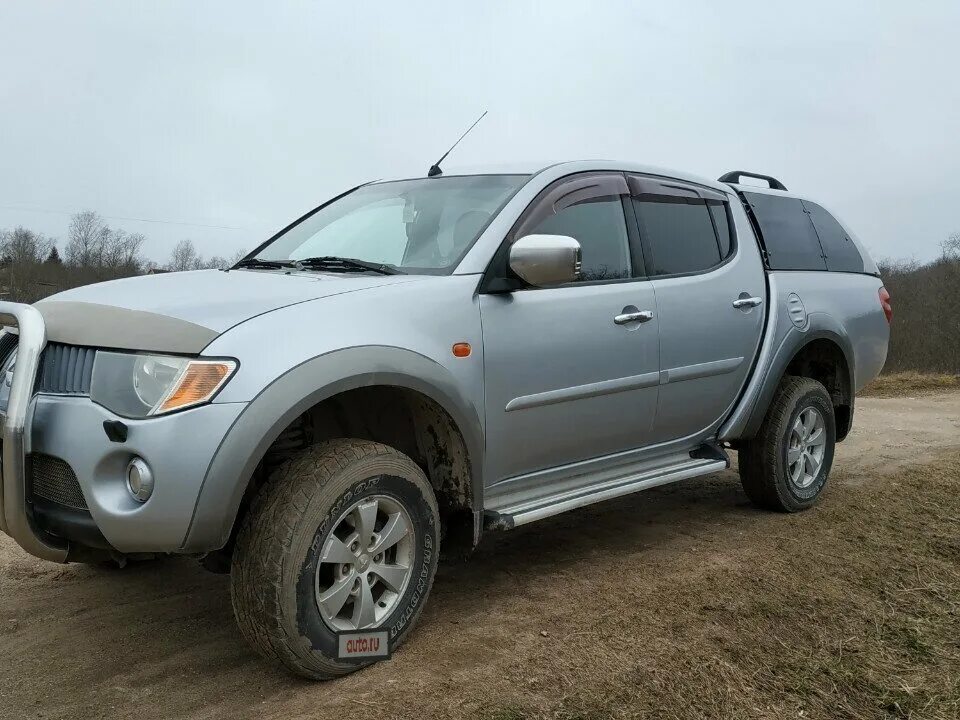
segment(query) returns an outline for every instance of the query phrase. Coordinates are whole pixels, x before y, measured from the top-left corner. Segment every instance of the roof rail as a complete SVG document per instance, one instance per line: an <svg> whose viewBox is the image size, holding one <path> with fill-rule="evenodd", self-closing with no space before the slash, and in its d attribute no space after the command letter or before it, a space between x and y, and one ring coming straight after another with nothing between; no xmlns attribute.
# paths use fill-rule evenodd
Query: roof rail
<svg viewBox="0 0 960 720"><path fill-rule="evenodd" d="M788 189L778 180L771 176L739 170L724 173L718 180L720 182L735 184L739 184L741 177L748 177L768 181L770 189L784 191Z"/></svg>

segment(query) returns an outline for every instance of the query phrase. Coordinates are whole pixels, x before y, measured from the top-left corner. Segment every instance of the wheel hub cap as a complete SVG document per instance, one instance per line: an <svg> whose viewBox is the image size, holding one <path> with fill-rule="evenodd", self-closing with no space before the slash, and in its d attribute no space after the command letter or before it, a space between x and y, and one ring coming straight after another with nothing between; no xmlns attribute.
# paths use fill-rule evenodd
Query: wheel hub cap
<svg viewBox="0 0 960 720"><path fill-rule="evenodd" d="M328 626L335 631L364 629L377 626L392 612L403 595L410 580L415 545L413 526L408 511L395 499L384 495L360 499L347 509L333 525L321 548L315 579L315 600L321 616Z"/></svg>
<svg viewBox="0 0 960 720"><path fill-rule="evenodd" d="M808 407L799 414L789 433L787 453L787 467L790 480L797 488L805 489L814 483L822 467L826 445L826 433L824 419L819 410L813 407Z"/></svg>

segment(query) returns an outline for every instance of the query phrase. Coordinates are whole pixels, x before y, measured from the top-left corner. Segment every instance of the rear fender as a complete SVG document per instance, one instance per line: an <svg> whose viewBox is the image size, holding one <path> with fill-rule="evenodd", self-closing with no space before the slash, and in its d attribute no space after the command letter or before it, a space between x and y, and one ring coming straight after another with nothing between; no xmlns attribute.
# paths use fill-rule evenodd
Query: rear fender
<svg viewBox="0 0 960 720"><path fill-rule="evenodd" d="M854 358L852 344L844 329L836 319L827 313L817 312L809 314L807 327L803 330L790 326L766 367L758 368L757 388L749 405L737 408L721 429L719 435L720 440L743 440L755 437L764 419L778 387L791 361L805 346L819 339L827 339L836 344L843 353L848 371L848 385L851 389L850 404L852 417L854 398Z"/></svg>

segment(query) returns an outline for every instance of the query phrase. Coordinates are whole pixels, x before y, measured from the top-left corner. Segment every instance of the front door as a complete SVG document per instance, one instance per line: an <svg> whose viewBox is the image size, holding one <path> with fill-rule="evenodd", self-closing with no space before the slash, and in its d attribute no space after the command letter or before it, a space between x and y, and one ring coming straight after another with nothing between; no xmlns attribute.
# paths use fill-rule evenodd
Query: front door
<svg viewBox="0 0 960 720"><path fill-rule="evenodd" d="M480 295L483 334L486 397L487 484L541 470L644 446L649 442L657 406L659 374L658 320L652 283L642 278L642 263L632 242L637 228L624 212L632 212L627 185L622 174L593 174L565 179L548 188L529 209L507 241L535 233L567 235L580 241L582 252L582 280L551 288L528 288L509 293ZM641 319L629 319L646 310Z"/></svg>

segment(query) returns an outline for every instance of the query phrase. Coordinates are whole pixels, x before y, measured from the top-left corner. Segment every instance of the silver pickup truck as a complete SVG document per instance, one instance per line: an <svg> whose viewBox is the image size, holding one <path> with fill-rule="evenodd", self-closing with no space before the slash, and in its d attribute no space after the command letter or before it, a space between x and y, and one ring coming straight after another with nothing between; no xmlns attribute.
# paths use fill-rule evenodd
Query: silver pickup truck
<svg viewBox="0 0 960 720"><path fill-rule="evenodd" d="M119 562L158 553L194 555L210 569L231 572L232 601L240 630L258 652L302 676L321 679L344 674L372 661L381 636L392 649L411 631L428 597L440 552L468 552L488 530L505 530L584 505L725 469L735 448L745 493L762 508L790 512L808 509L824 490L837 443L851 431L856 391L881 371L889 339L890 300L863 245L821 205L789 194L776 178L731 172L717 182L629 163L591 161L447 173L357 186L298 219L228 270L162 274L115 281L63 292L31 306L2 302L2 482L0 527L29 553L53 562ZM765 180L769 188L740 184L741 175Z"/></svg>

